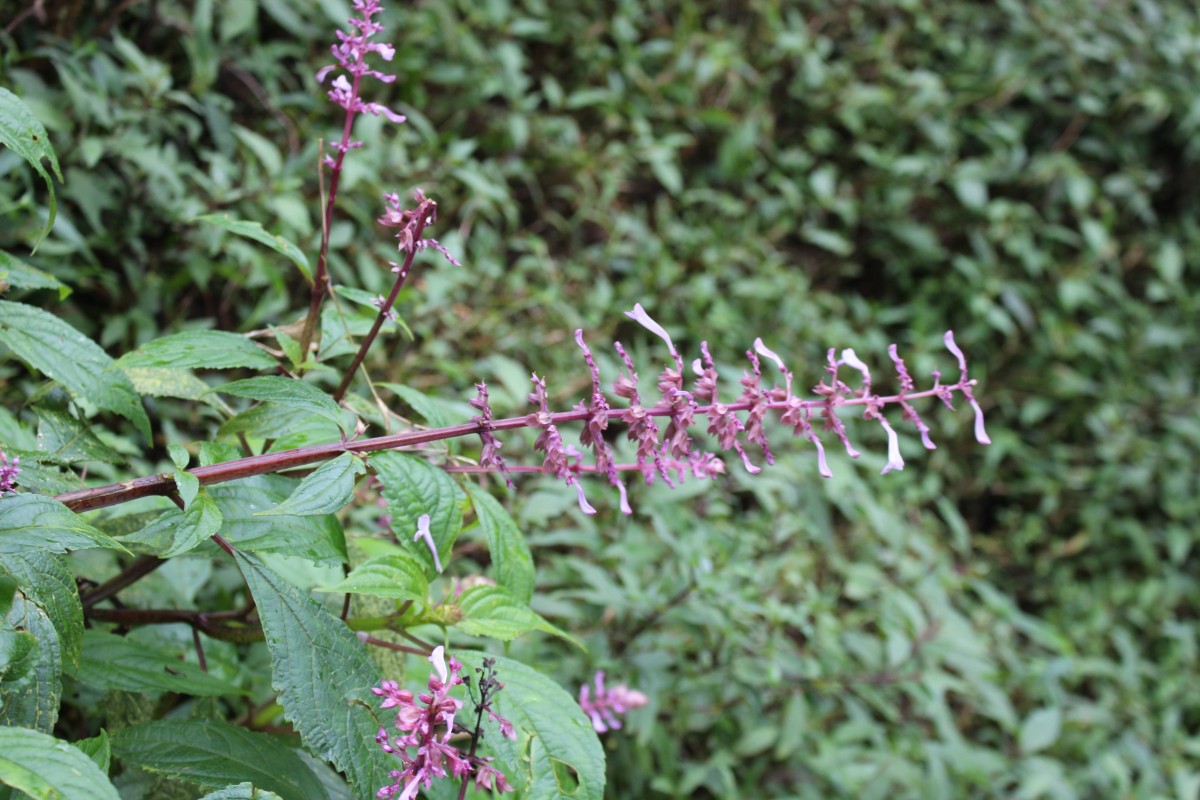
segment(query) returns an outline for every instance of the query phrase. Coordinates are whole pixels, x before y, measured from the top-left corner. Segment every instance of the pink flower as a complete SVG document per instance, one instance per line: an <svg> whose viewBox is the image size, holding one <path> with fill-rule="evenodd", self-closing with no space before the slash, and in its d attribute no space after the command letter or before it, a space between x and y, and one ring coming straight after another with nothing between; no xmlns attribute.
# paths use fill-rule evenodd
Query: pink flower
<svg viewBox="0 0 1200 800"><path fill-rule="evenodd" d="M0 496L14 492L17 477L21 471L19 464L19 457L14 457L10 462L6 454L0 450Z"/></svg>
<svg viewBox="0 0 1200 800"><path fill-rule="evenodd" d="M597 671L594 678L595 690L593 697L591 689L587 684L581 686L579 697L580 706L589 717L597 733L603 733L611 729L619 729L623 726L616 716L646 705L649 701L646 695L623 684L611 689L606 688L604 680L606 674L602 671Z"/></svg>

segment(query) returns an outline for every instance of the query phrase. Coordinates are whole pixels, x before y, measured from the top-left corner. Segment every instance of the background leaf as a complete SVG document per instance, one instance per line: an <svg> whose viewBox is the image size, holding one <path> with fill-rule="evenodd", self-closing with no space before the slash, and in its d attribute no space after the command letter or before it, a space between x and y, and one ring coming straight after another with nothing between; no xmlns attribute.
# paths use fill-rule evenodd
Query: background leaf
<svg viewBox="0 0 1200 800"><path fill-rule="evenodd" d="M269 233L258 222L232 219L228 214L211 214L197 217L196 221L212 225L263 244L292 260L311 285L312 279L307 257L303 251L294 244L283 237Z"/></svg>
<svg viewBox="0 0 1200 800"><path fill-rule="evenodd" d="M42 178L49 193L49 213L46 225L35 241L33 247L34 252L53 227L57 211L57 203L54 186L49 173L42 162L48 161L55 177L62 183L63 178L57 157L46 131L42 124L19 98L6 88L0 87L0 143L11 149L33 167Z"/></svg>

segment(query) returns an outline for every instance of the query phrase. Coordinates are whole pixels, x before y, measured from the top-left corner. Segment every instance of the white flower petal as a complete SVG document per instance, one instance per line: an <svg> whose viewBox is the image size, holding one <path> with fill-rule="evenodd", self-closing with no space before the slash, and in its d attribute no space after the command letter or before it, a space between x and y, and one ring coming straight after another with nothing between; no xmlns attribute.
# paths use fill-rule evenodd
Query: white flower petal
<svg viewBox="0 0 1200 800"><path fill-rule="evenodd" d="M634 306L633 310L625 313L626 316L634 320L653 333L661 338L667 343L670 352L674 357L676 354L676 349L668 333L656 322L648 315L639 303Z"/></svg>
<svg viewBox="0 0 1200 800"><path fill-rule="evenodd" d="M880 474L886 474L893 470L904 470L905 464L900 452L898 437L895 431L885 419L880 418L880 422L887 434L888 438L888 462L882 470Z"/></svg>

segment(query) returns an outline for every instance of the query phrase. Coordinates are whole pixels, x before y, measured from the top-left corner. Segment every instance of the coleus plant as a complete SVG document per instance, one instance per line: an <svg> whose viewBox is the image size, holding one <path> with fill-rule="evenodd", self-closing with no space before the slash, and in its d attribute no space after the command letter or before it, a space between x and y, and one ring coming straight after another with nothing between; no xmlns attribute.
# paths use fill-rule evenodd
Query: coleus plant
<svg viewBox="0 0 1200 800"><path fill-rule="evenodd" d="M977 441L989 443L964 356L948 331L944 343L958 366L957 378L920 389L893 345L889 351L899 390L879 395L867 364L851 349L828 351L824 377L809 394L796 394L792 370L761 338L753 343L737 388L725 387L706 343L691 363L640 303L625 313L665 345L667 357L652 389L646 389L626 348L612 344L622 368L608 389L582 329L574 333L592 392L574 408L553 410L543 376L531 375L529 414L496 418L485 382L479 382L470 420L372 435L355 384L374 389L364 365L421 253L432 249L458 267L453 254L426 233L437 221L437 204L418 190L409 206L390 193L378 223L395 231L399 254L390 293L368 302L370 322L356 328L330 307L329 242L345 158L363 144L352 138L355 117L366 112L400 123L405 117L363 96L370 80L394 80L375 66L391 60L374 0L356 0L348 31L338 31L331 64L316 75L344 115L340 138L327 149L321 244L312 272L301 250L253 223L215 214L200 221L258 241L297 262L311 287L307 312L297 328L271 328L275 349L233 331L191 331L155 339L117 359L51 312L19 302L0 301L0 339L13 357L66 392L35 404L36 436L15 414L6 415L0 441L0 783L36 797L116 798L109 759L123 765L118 781L146 772L190 781L221 797L325 798L343 780L355 797L414 797L421 792L510 792L522 797L602 797L605 757L596 735L621 726L617 716L647 703L645 695L624 685L606 689L603 672L574 699L558 684L524 663L459 645L468 635L506 642L535 630L572 639L532 609L536 568L530 549L506 508L471 475L498 475L510 488L522 473L552 474L574 489L582 513L595 514L586 484L607 482L622 513L633 513L623 476L667 483L712 479L727 469L722 453L751 474L774 462L767 429L782 426L814 448L817 473L830 477L823 434L858 458L842 414L855 411L884 429L889 445L883 473L904 468L898 434L885 413L895 408L930 450L936 446L914 402L935 397L949 407L956 393L974 410ZM120 460L92 427L96 411L126 418L148 444L160 442L140 398L149 395L207 404L223 415L221 425L199 444L164 442L174 469L99 485L86 478L85 464ZM68 745L53 736L66 686L92 691L252 701L239 726L215 714L149 716ZM135 597L138 583L178 558L201 553L236 565L240 578L225 608L146 608ZM62 179L46 130L17 97L0 88L0 141L32 165L51 191L47 233L54 219L52 174ZM230 669L211 669L207 653L220 643L267 648L271 686L257 688ZM278 554L343 565L343 579L310 591L289 580L272 560ZM365 537L352 560L340 514L346 507L381 499L387 531ZM408 654L433 665L424 692L382 673L371 648ZM471 517L487 542L490 576L457 573L456 542ZM10 288L62 288L55 278L0 252ZM504 435L533 428L541 464L510 464L501 455ZM477 436L478 458L432 459L428 443ZM307 756L260 728L278 712L299 735ZM192 636L179 648L143 632L182 623ZM64 553L109 550L116 561L67 562ZM352 614L351 595L376 598L384 613ZM613 442L620 427L632 444L633 459L623 464ZM210 385L194 371L251 375ZM571 424L590 460L563 438ZM341 367L335 389L319 388L334 365ZM428 399L408 389L408 402L429 409ZM317 344L358 340L347 350ZM133 513L102 511L129 503ZM423 638L440 628L443 644ZM250 401L237 411L224 398Z"/></svg>

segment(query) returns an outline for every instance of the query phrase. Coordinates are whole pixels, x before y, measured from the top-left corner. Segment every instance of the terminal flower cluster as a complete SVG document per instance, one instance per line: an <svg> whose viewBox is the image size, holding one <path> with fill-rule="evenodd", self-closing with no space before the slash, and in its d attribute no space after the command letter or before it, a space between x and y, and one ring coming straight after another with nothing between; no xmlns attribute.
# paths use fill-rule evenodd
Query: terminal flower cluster
<svg viewBox="0 0 1200 800"><path fill-rule="evenodd" d="M381 788L376 796L382 799L412 800L422 787L428 789L436 778L474 778L477 788L511 791L505 776L490 764L491 759L475 755L475 747L465 754L452 741L452 736L467 730L456 723L456 717L463 706L462 702L450 696L450 690L467 682L461 675L463 665L452 656L447 663L442 646L436 647L428 658L434 669L428 680L428 691L417 695L392 681L383 681L380 687L371 689L374 694L383 698L382 709L398 708L394 725L400 735L390 735L385 728L380 728L375 740L384 752L397 757L404 766L390 773L393 783ZM497 680L482 697L486 708L476 706L480 718L484 712L500 726L502 734L515 739L513 725L490 708L490 696L503 687ZM477 723L472 739L476 744L482 733Z"/></svg>

